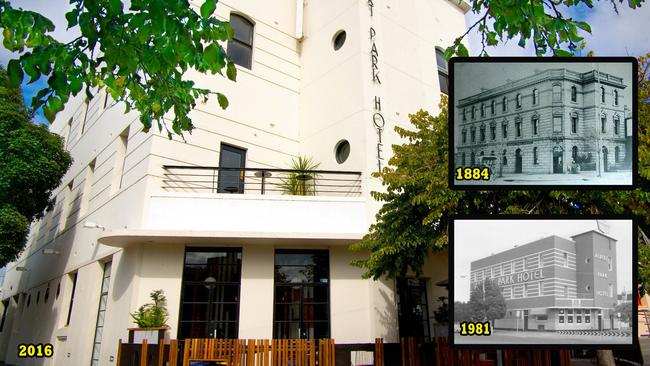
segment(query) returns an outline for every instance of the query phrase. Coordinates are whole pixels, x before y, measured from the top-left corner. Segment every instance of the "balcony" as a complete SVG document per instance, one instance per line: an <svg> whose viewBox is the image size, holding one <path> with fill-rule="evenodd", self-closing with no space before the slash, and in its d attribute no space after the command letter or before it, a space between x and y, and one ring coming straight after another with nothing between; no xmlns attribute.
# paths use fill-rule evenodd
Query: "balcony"
<svg viewBox="0 0 650 366"><path fill-rule="evenodd" d="M369 198L362 194L362 177L360 172L313 170L305 171L285 169L205 167L199 166L177 166L165 165L159 188L149 192L142 218L142 222L139 226L105 232L100 240L105 245L124 246L139 242L176 242L188 244L208 242L214 245L243 243L254 244L271 243L304 245L308 243L323 245L347 245L360 239L366 232L374 214L367 205Z"/></svg>
<svg viewBox="0 0 650 366"><path fill-rule="evenodd" d="M162 185L162 189L167 192L183 192L206 193L278 195L357 197L361 195L361 173L346 171L276 169L262 168L237 168L194 166L183 166L163 165L165 171Z"/></svg>

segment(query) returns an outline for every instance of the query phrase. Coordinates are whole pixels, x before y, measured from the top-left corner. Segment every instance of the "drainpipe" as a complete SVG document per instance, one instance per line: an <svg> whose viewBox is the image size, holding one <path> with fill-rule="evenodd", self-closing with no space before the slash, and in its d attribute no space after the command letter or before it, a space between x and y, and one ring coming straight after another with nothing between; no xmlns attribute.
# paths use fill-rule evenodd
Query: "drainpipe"
<svg viewBox="0 0 650 366"><path fill-rule="evenodd" d="M303 30L304 8L304 0L296 0L296 13L295 32L295 36L297 40L301 41L303 37Z"/></svg>

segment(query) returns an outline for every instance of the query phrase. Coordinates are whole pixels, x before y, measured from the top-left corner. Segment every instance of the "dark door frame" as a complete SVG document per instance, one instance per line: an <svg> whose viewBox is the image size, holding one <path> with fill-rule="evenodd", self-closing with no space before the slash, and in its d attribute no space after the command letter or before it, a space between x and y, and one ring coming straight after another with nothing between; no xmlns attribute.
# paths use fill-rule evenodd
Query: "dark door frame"
<svg viewBox="0 0 650 366"><path fill-rule="evenodd" d="M245 181L244 183L245 171L243 170L246 166L246 158L247 150L239 147L223 143L221 143L219 157L219 174L217 184L217 193L244 193L244 189ZM241 155L240 167L231 167L225 166L223 161L224 151L226 151ZM239 180L236 187L234 186L225 186L232 176L234 176L235 172L239 174ZM235 168L233 169L221 169L223 168ZM230 178L225 178L226 174ZM237 171L238 168L242 170Z"/></svg>
<svg viewBox="0 0 650 366"><path fill-rule="evenodd" d="M424 337L426 342L431 340L431 330L429 314L428 294L426 284L426 279L404 278L398 278L396 281L398 300L398 332L401 337ZM412 316L406 316L403 311L413 311L415 305L419 305L424 307L420 320L418 325L413 323L415 316L410 314ZM424 304L416 304L411 301L411 289L419 289L424 295ZM410 333L409 330L413 330L417 326L422 328L416 328L422 331L422 335ZM412 286L409 284L409 280L416 280L419 282L417 286ZM407 300L403 299L403 291L407 291L409 295ZM426 329L421 325L426 324ZM406 285L406 289L404 289L404 285Z"/></svg>
<svg viewBox="0 0 650 366"><path fill-rule="evenodd" d="M523 154L521 149L516 149L515 154L515 173L523 173Z"/></svg>

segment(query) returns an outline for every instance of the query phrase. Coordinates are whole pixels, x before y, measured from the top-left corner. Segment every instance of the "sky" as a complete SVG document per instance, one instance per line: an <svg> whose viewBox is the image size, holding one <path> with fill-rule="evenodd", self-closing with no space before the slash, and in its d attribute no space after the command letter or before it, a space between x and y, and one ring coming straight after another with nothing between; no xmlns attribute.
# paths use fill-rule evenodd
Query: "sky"
<svg viewBox="0 0 650 366"><path fill-rule="evenodd" d="M591 230L597 230L596 220L456 220L454 226L454 301L468 301L470 289L469 278L471 262L512 248L516 245L523 245L551 235L556 235L568 239L572 236ZM618 240L616 253L617 259L617 293L621 293L624 289L629 293L632 287L632 226L630 220L603 220L610 226L608 235Z"/></svg>
<svg viewBox="0 0 650 366"><path fill-rule="evenodd" d="M650 4L646 2L642 7L635 9L628 8L626 0L622 4L617 0L619 10L619 14L615 13L609 0L594 1L594 7L590 9L584 4L564 10L565 18L571 18L589 23L592 30L591 34L581 31L581 35L588 43L583 53L593 50L596 56L639 56L650 52L650 33L647 29L650 18ZM534 49L532 42L528 42L526 47L522 48L517 45L520 38L516 37L505 44L485 48L490 56L534 56ZM478 55L481 49L481 35L476 31L469 34L469 51L472 56ZM466 22L469 27L483 15L470 12L466 13Z"/></svg>

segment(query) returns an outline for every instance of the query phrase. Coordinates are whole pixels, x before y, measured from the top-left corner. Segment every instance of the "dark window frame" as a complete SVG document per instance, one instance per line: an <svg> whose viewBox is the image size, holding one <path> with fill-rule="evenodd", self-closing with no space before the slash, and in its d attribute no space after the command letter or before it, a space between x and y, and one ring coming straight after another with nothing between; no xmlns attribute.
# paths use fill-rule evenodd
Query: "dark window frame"
<svg viewBox="0 0 650 366"><path fill-rule="evenodd" d="M273 314L273 339L284 339L289 338L284 335L278 326L285 324L299 323L299 335L301 339L309 339L306 333L303 333L302 325L310 321L314 324L319 323L327 323L327 331L325 337L315 339L331 338L332 317L331 310L331 273L330 268L331 260L329 250L325 249L276 249L274 253ZM298 268L302 267L307 268L312 265L296 264L278 264L278 255L293 255L310 255L322 255L326 258L327 266L325 273L327 278L326 282L306 282L279 282L276 277L278 267L294 267ZM300 297L298 302L299 312L299 320L277 320L277 309L278 305L292 305L297 304L293 301L287 302L278 302L277 295L279 288L290 287L294 288L299 287ZM305 319L304 305L325 305L327 320ZM304 296L306 288L327 288L326 302L318 301L305 302Z"/></svg>
<svg viewBox="0 0 650 366"><path fill-rule="evenodd" d="M255 23L244 15L236 13L230 13L230 23L233 23L233 20L241 21L241 24L250 28L250 38L247 40L233 31L233 37L228 41L227 48L227 55L232 59L234 63L250 70L252 67L253 50L254 38ZM231 46L241 47L249 53L245 60L240 60L232 58L233 48Z"/></svg>
<svg viewBox="0 0 650 366"><path fill-rule="evenodd" d="M188 338L188 335L183 334L185 323L202 323L206 328L206 333L203 337L209 337L207 326L212 322L217 329L220 323L227 325L235 324L233 339L238 338L239 325L240 319L241 292L242 260L242 248L238 247L186 247L183 260L183 272L181 281L181 293L179 314L178 321L178 340ZM220 266L229 266L231 270L236 269L235 274L239 274L239 281L217 281L212 284L215 288L221 286L222 290L221 293L225 293L228 287L237 286L236 302L226 301L213 301L208 297L207 301L187 301L185 294L186 286L205 286L206 281L201 281L188 279L188 268L205 266L207 267L208 263L204 264L198 263L188 263L188 253L225 253L234 255L234 263L221 264ZM206 305L206 307L219 304L224 305L231 305L236 304L235 320L202 320L192 319L186 320L183 313L186 305ZM209 290L214 292L214 289Z"/></svg>

